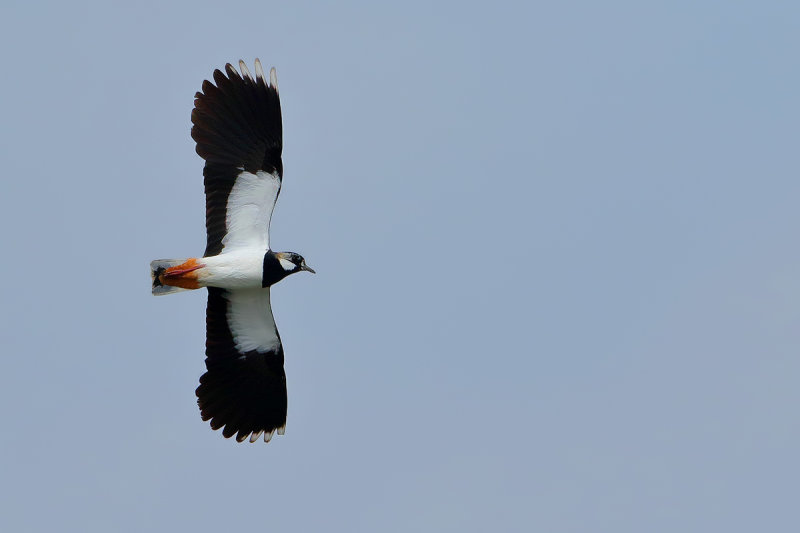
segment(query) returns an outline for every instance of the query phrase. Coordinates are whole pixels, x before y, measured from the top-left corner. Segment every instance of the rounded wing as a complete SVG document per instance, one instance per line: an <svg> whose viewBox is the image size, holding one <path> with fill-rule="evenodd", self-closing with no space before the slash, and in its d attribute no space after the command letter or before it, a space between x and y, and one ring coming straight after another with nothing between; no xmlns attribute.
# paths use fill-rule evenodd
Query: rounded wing
<svg viewBox="0 0 800 533"><path fill-rule="evenodd" d="M282 120L275 70L271 69L269 82L265 79L260 60L255 60L256 77L252 76L243 61L239 62L241 74L229 63L224 73L216 69L213 74L214 83L207 80L203 82L201 92L196 93L195 106L192 112L192 136L196 143L196 151L206 162L203 172L206 198L207 256L242 248L256 248L265 250L269 248L269 225L282 180Z"/></svg>
<svg viewBox="0 0 800 533"><path fill-rule="evenodd" d="M275 431L282 435L286 424L287 395L283 350L271 310L269 288L227 290L209 287L208 292L206 356L207 371L200 379L200 384L196 391L202 419L210 422L212 429L221 429L225 438L235 436L239 442L249 438L252 443L263 434L265 441L269 441Z"/></svg>

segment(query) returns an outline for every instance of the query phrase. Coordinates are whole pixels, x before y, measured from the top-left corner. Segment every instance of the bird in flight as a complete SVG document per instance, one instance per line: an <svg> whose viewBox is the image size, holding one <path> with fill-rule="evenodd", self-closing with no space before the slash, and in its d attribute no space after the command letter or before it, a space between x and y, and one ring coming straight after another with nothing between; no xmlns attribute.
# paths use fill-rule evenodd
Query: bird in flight
<svg viewBox="0 0 800 533"><path fill-rule="evenodd" d="M203 172L205 184L207 244L203 257L151 261L152 294L162 295L205 287L209 290L206 315L206 369L196 393L202 418L227 438L235 435L238 441L263 439L268 443L275 432L284 434L286 421L287 397L283 347L271 310L270 287L289 275L301 271L314 272L300 255L292 252L275 252L270 249L269 225L282 182L282 123L276 73L272 67L267 81L260 61L256 58L254 78L243 61L239 61L240 73L230 64L213 73L214 84L206 79L195 96L191 134L196 143L196 151L206 161Z"/></svg>

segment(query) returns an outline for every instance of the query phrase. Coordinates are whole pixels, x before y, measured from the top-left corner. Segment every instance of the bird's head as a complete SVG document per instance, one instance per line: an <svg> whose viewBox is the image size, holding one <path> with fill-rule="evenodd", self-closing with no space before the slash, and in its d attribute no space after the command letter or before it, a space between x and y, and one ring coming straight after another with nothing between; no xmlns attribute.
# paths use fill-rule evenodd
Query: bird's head
<svg viewBox="0 0 800 533"><path fill-rule="evenodd" d="M301 271L307 271L311 273L316 273L313 269L307 266L303 257L297 253L289 252L280 252L275 254L280 264L287 273L289 274Z"/></svg>

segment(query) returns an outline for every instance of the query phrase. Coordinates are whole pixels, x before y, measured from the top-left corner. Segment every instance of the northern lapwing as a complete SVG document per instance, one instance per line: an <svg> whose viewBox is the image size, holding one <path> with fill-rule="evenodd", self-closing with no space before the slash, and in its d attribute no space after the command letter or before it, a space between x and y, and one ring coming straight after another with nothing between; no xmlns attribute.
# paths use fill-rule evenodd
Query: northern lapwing
<svg viewBox="0 0 800 533"><path fill-rule="evenodd" d="M235 435L237 440L254 442L262 435L268 443L274 432L285 433L287 396L283 346L271 310L269 287L291 274L302 271L314 272L298 253L271 251L269 236L270 219L282 185L282 122L276 72L271 68L268 81L257 58L254 78L243 61L239 61L240 73L230 64L213 73L214 84L206 79L195 96L191 134L196 143L196 151L206 161L203 172L205 184L207 244L203 257L151 261L152 294L161 295L204 287L208 289L206 320L206 372L201 378L196 393L202 418L228 438Z"/></svg>

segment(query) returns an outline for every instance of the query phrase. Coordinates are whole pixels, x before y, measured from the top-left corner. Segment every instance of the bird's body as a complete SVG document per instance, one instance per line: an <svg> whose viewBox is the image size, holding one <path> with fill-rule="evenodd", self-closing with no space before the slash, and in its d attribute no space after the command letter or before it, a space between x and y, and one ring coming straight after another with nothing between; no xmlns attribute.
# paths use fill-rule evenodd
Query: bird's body
<svg viewBox="0 0 800 533"><path fill-rule="evenodd" d="M202 92L197 93L192 118L192 136L197 143L197 153L206 160L205 168L207 247L202 258L156 260L150 263L154 295L208 287L206 358L207 369L196 392L203 419L210 420L213 429L223 428L223 436L254 441L262 434L268 443L274 431L283 434L286 417L286 387L283 366L283 348L271 311L269 287L289 275L303 270L313 272L298 253L271 251L269 243L269 223L281 187L283 167L281 159L282 141L281 111L274 68L270 73L270 83L266 82L260 62L256 60L256 78L252 76L240 60L241 76L230 64L226 65L227 76L218 70L214 72L215 85L205 80Z"/></svg>

